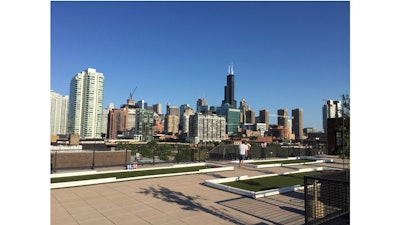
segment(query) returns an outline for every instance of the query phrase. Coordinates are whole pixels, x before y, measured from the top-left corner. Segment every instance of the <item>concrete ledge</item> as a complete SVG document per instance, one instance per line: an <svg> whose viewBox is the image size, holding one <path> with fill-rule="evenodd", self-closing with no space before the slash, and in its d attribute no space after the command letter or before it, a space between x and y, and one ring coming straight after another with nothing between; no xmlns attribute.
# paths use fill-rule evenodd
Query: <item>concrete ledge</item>
<svg viewBox="0 0 400 225"><path fill-rule="evenodd" d="M308 159L312 160L321 161L324 163L333 163L333 159L323 158L312 157L306 156L301 156L297 158L302 159Z"/></svg>
<svg viewBox="0 0 400 225"><path fill-rule="evenodd" d="M174 165L166 167L143 168L139 169L129 170L124 170L102 171L101 172L95 171L91 171L77 172L57 174L52 174L51 178L78 176L86 175L101 174L111 173L118 172L126 172L139 171L163 169L179 168L188 167L203 166L208 165L215 166L215 168L201 169L197 171L185 172L179 173L159 174L144 176L130 177L126 178L116 179L116 177L106 178L88 180L65 182L51 183L50 189L59 188L64 188L69 187L89 185L105 183L118 182L134 180L143 179L156 178L172 176L189 175L191 174L206 173L218 171L223 171L234 170L234 166L228 166L212 163L207 163L203 163L183 164Z"/></svg>
<svg viewBox="0 0 400 225"><path fill-rule="evenodd" d="M278 194L297 190L305 188L300 185L298 185L268 190L256 192L251 191L237 188L226 185L223 183L245 180L260 178L291 174L298 173L306 172L317 171L327 170L329 168L321 167L314 168L306 168L300 169L296 171L287 172L279 174L271 174L248 177L250 176L242 176L226 178L207 180L203 183L204 185L230 192L249 197L254 198L258 198Z"/></svg>
<svg viewBox="0 0 400 225"><path fill-rule="evenodd" d="M88 180L78 181L65 182L55 183L51 183L51 189L62 188L80 186L91 185L98 184L114 182L116 181L116 179L115 177L111 177L109 178L105 178Z"/></svg>
<svg viewBox="0 0 400 225"><path fill-rule="evenodd" d="M331 159L317 158L313 157L302 156L298 157L290 157L282 159L259 160L245 160L244 162L246 167L255 168L260 168L275 167L286 166L299 165L303 165L321 163L326 163L333 162L333 160ZM291 160L295 160L297 159L302 159L315 160L314 162L294 163L286 164L280 163L276 163L270 164L272 163L258 165L252 164L251 163L255 162L259 163L260 162L271 162L278 161ZM230 161L231 164L239 164L238 160L234 161Z"/></svg>
<svg viewBox="0 0 400 225"><path fill-rule="evenodd" d="M59 173L55 174L51 174L50 177L51 178L68 177L75 176L88 175L93 174L97 174L98 172L94 170L90 171L87 171L73 172Z"/></svg>

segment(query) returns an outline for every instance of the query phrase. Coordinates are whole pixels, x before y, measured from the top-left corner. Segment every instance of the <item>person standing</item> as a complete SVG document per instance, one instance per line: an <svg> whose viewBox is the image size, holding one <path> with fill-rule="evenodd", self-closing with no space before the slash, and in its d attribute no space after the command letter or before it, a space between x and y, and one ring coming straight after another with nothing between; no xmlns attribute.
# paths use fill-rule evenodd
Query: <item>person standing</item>
<svg viewBox="0 0 400 225"><path fill-rule="evenodd" d="M246 144L246 140L242 140L242 144L240 144L238 148L239 150L239 167L244 167L244 160L245 160L248 149L248 145Z"/></svg>
<svg viewBox="0 0 400 225"><path fill-rule="evenodd" d="M248 160L249 158L249 152L251 148L251 147L250 143L246 143L247 147L247 150L245 155L245 159Z"/></svg>

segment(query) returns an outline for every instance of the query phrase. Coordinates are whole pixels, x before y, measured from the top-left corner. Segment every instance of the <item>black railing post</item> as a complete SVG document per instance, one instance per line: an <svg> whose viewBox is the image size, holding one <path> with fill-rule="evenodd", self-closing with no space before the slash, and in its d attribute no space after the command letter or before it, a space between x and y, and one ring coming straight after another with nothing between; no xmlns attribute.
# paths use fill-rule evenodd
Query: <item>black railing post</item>
<svg viewBox="0 0 400 225"><path fill-rule="evenodd" d="M92 164L92 168L90 169L94 169L95 165L95 148L93 151Z"/></svg>
<svg viewBox="0 0 400 225"><path fill-rule="evenodd" d="M54 161L54 166L52 166L52 171L55 172L56 172L56 170L57 166L56 168L57 164L56 166L57 160L57 150L55 150Z"/></svg>
<svg viewBox="0 0 400 225"><path fill-rule="evenodd" d="M128 165L127 160L127 148L125 148L125 166L127 169L127 163Z"/></svg>
<svg viewBox="0 0 400 225"><path fill-rule="evenodd" d="M153 154L153 165L155 165L155 150L153 146L153 152L152 150Z"/></svg>
<svg viewBox="0 0 400 225"><path fill-rule="evenodd" d="M175 147L177 151L177 158L176 156L177 160L177 164L179 164L179 149L176 145Z"/></svg>

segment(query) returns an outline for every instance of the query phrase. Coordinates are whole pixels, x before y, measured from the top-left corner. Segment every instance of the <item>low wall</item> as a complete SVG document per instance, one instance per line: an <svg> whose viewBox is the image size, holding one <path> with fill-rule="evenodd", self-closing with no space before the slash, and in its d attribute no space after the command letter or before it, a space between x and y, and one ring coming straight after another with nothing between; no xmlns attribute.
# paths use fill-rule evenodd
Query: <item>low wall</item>
<svg viewBox="0 0 400 225"><path fill-rule="evenodd" d="M64 169L89 168L101 167L112 166L125 166L125 164L131 162L131 150L123 151L85 151L79 152L57 151L51 151L51 170Z"/></svg>

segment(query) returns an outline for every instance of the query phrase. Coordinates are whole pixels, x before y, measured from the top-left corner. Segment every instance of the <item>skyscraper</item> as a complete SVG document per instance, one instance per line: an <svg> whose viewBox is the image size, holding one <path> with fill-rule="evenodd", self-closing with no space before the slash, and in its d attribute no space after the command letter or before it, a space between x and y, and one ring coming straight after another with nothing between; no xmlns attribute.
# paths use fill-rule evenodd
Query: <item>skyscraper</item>
<svg viewBox="0 0 400 225"><path fill-rule="evenodd" d="M70 96L68 120L68 130L70 134L79 134L81 138L101 138L102 126L102 114L104 91L104 77L102 73L96 72L96 69L90 68L76 74L72 79L70 85Z"/></svg>
<svg viewBox="0 0 400 225"><path fill-rule="evenodd" d="M67 134L67 123L68 103L69 97L67 96L63 96L51 90L50 95L51 110L50 115L50 128L51 135L66 134Z"/></svg>
<svg viewBox="0 0 400 225"><path fill-rule="evenodd" d="M205 106L207 105L206 100L207 99L201 98L201 99L199 98L196 103L196 112L200 112L201 110L201 106Z"/></svg>
<svg viewBox="0 0 400 225"><path fill-rule="evenodd" d="M288 128L289 126L288 117L289 119L288 114L288 110L286 109L280 109L276 112L278 113L277 124L283 126L284 128Z"/></svg>
<svg viewBox="0 0 400 225"><path fill-rule="evenodd" d="M292 123L292 129L296 140L302 140L303 138L303 110L299 108L297 109L292 109L292 118L293 116Z"/></svg>
<svg viewBox="0 0 400 225"><path fill-rule="evenodd" d="M331 100L327 100L322 109L323 115L323 128L325 133L327 133L327 120L330 118L341 118L342 116L342 112L341 101Z"/></svg>
<svg viewBox="0 0 400 225"><path fill-rule="evenodd" d="M236 109L236 101L234 98L234 76L233 65L228 67L227 85L224 88L224 99L222 102L222 104L229 104L230 106L230 108L232 108Z"/></svg>
<svg viewBox="0 0 400 225"><path fill-rule="evenodd" d="M259 121L257 122L261 123L265 123L267 128L269 127L269 110L265 109L264 110L260 110L259 113Z"/></svg>

